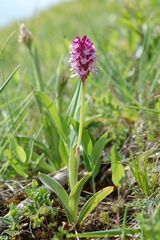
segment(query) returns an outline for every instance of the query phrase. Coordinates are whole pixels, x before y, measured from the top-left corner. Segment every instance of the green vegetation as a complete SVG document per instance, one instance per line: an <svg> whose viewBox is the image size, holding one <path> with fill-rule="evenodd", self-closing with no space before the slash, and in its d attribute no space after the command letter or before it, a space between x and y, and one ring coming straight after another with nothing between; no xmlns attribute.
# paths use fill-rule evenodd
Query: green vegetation
<svg viewBox="0 0 160 240"><path fill-rule="evenodd" d="M16 181L23 179L33 179L41 172L40 178L43 183L57 194L65 210L61 209L63 215L60 226L54 226L54 220L59 213L53 207L52 197L43 186L39 187L33 182L32 186L26 189L26 197L32 199L26 208L20 209L13 204L9 206L10 214L1 218L10 226L0 238L6 240L8 235L13 238L26 227L26 220L31 223L28 227L39 229L43 226L45 219L49 217L49 223L44 226L55 230L54 239L73 238L100 238L119 235L122 240L127 239L126 235L134 235L133 239L155 240L160 238L159 226L160 222L159 205L159 178L160 100L159 96L160 60L160 0L154 0L123 0L119 1L109 0L80 0L65 2L46 11L25 22L26 26L32 33L32 41L27 47L18 41L19 35L19 26L15 24L0 30L0 161L0 180L6 182L10 179ZM78 77L71 77L69 58L70 45L75 36L81 36L85 34L92 40L97 50L97 72L87 78L85 85L85 99L81 105L81 93L84 94ZM96 228L91 232L86 228L81 228L82 222L85 226L90 214L103 199L107 195L113 191L114 184L114 193L108 196L104 203L109 205L107 212L102 212L99 218L107 217L102 230ZM69 181L65 183L70 190L64 188L54 179L46 175L68 167ZM101 175L107 175L105 186L101 186ZM79 168L85 172L83 177L79 176ZM83 104L82 121L80 119L80 109ZM76 145L80 151L77 158ZM84 195L82 188L87 185ZM77 145L77 138L80 131L80 135Z"/></svg>
<svg viewBox="0 0 160 240"><path fill-rule="evenodd" d="M41 226L43 222L47 222L47 218L51 217L52 224L48 223L46 227L51 228L55 227L56 226L56 222L55 218L58 212L57 210L52 207L52 201L48 198L50 198L50 195L44 186L40 187L38 187L38 183L36 181L32 181L32 186L28 187L25 191L28 198L28 202L26 203L24 207L18 207L17 205L11 204L9 207L9 214L2 218L1 218L4 223L8 225L9 225L9 230L4 231L2 235L2 240L4 236L8 236L12 239L16 238L16 234L17 235L17 237L21 230L21 229L29 227L32 225L33 229ZM28 222L28 224L26 224L26 223L26 218Z"/></svg>

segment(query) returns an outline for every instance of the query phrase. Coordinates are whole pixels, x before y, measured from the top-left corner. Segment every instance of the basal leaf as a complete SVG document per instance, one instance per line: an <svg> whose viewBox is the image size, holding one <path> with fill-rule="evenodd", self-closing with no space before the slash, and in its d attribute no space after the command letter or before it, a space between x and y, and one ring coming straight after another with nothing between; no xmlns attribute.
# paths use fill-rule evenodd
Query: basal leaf
<svg viewBox="0 0 160 240"><path fill-rule="evenodd" d="M40 179L46 187L47 187L51 190L57 195L61 202L66 212L67 217L69 222L74 222L73 214L71 212L69 208L69 198L67 193L65 189L54 179L44 174L42 174L41 176L40 174Z"/></svg>
<svg viewBox="0 0 160 240"><path fill-rule="evenodd" d="M78 170L79 162L76 156L76 149L74 148L70 148L69 158L68 167L69 183L70 189L74 189L73 188L77 182L78 180Z"/></svg>
<svg viewBox="0 0 160 240"><path fill-rule="evenodd" d="M96 207L104 198L112 192L113 192L114 188L115 187L110 186L108 187L106 187L101 190L93 195L85 204L82 208L79 214L77 223L80 224L82 224L87 217Z"/></svg>
<svg viewBox="0 0 160 240"><path fill-rule="evenodd" d="M77 183L73 188L69 196L69 205L72 210L73 213L74 211L75 217L77 216L78 208L79 201L80 195L84 186L85 183L87 182L91 175L89 172L86 176L85 176L79 181Z"/></svg>

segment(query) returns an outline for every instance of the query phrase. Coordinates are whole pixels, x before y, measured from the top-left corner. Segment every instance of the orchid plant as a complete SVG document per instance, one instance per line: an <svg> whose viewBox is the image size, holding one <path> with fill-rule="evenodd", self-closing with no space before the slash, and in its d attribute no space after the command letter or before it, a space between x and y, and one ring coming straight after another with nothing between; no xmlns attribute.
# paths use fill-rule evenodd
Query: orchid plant
<svg viewBox="0 0 160 240"><path fill-rule="evenodd" d="M67 192L59 182L45 174L40 174L41 181L58 196L65 210L69 223L76 225L82 224L86 218L104 198L114 190L113 186L106 187L98 192L95 191L91 198L90 198L78 212L78 207L82 190L85 184L90 177L94 179L99 169L100 163L100 156L107 139L107 135L106 133L93 145L88 133L84 128L85 91L85 87L87 78L91 72L95 72L96 58L96 49L94 45L86 35L81 38L76 36L71 45L70 60L71 68L80 79L76 90L72 100L65 116L62 116L58 111L52 100L42 92L38 92L37 95L39 101L43 102L44 107L47 109L48 113L52 119L60 137L59 148L62 158L67 166L68 167L69 189L69 195ZM86 175L79 180L78 179L78 172L81 152L80 150L81 144L85 156L88 156L88 164L85 164L87 171ZM79 122L77 122L77 116L79 116Z"/></svg>

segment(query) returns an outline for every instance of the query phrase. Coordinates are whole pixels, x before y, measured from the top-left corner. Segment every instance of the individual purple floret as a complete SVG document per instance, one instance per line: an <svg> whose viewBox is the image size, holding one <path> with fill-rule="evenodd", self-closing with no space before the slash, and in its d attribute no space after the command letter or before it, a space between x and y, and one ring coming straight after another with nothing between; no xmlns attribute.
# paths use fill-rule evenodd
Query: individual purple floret
<svg viewBox="0 0 160 240"><path fill-rule="evenodd" d="M76 37L73 41L71 47L71 56L70 60L71 64L71 69L75 71L77 75L79 75L81 80L84 82L90 73L91 72L95 72L96 53L96 49L94 45L86 35L85 34L82 38L82 40L80 37Z"/></svg>

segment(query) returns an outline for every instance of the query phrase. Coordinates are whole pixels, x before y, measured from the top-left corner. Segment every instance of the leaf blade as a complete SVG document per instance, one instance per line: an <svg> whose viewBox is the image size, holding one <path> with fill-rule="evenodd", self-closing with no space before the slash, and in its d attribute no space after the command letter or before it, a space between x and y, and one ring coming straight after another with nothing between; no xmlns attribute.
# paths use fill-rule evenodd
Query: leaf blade
<svg viewBox="0 0 160 240"><path fill-rule="evenodd" d="M117 150L116 150L115 146L113 146L111 152L111 160L112 176L112 180L115 186L120 187L122 182L125 177L125 171L120 159L120 157Z"/></svg>
<svg viewBox="0 0 160 240"><path fill-rule="evenodd" d="M92 164L93 178L95 178L99 171L100 165L101 164L100 157L103 150L106 144L108 137L108 131L104 133L97 141L94 145L92 155Z"/></svg>
<svg viewBox="0 0 160 240"><path fill-rule="evenodd" d="M40 180L42 181L45 186L46 186L51 190L56 193L56 194L59 198L66 212L67 217L69 221L70 222L74 222L73 215L70 210L69 207L69 198L67 193L63 187L54 179L44 174L41 174L40 176Z"/></svg>
<svg viewBox="0 0 160 240"><path fill-rule="evenodd" d="M20 65L18 65L10 75L8 78L0 88L0 94L8 84L14 75L20 67Z"/></svg>
<svg viewBox="0 0 160 240"><path fill-rule="evenodd" d="M77 223L80 224L82 224L86 218L95 208L104 198L112 192L113 192L114 188L115 187L110 186L108 187L106 187L101 190L93 195L85 204L82 208L79 214Z"/></svg>
<svg viewBox="0 0 160 240"><path fill-rule="evenodd" d="M69 196L69 205L72 210L75 214L76 217L77 215L78 209L78 205L81 192L84 185L90 177L91 175L91 173L89 173L86 175L79 181L77 183L73 188Z"/></svg>
<svg viewBox="0 0 160 240"><path fill-rule="evenodd" d="M53 121L60 135L63 139L66 143L67 141L67 129L68 129L66 124L64 120L60 115L54 103L50 97L44 93L39 91L36 94L37 97L41 104L46 107L47 110L51 117L51 118Z"/></svg>

